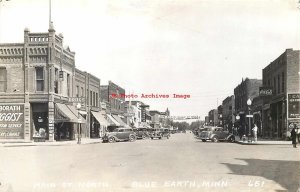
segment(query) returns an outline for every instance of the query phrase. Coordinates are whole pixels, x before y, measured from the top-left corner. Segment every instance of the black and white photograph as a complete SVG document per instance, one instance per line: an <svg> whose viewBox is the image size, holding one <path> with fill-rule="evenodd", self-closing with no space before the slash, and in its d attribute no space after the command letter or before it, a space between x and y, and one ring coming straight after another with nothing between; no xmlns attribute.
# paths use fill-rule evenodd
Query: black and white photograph
<svg viewBox="0 0 300 192"><path fill-rule="evenodd" d="M0 0L0 192L296 192L300 191L300 0Z"/></svg>

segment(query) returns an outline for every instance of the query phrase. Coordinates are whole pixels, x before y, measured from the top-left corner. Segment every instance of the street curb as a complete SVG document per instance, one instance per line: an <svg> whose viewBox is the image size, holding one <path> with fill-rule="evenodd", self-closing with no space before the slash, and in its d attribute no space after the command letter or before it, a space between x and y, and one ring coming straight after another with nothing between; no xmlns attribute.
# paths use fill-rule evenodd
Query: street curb
<svg viewBox="0 0 300 192"><path fill-rule="evenodd" d="M49 144L33 144L23 145L25 144L17 145L9 145L9 144L7 145L3 144L5 145L0 145L0 147L25 147L40 146L70 146L75 145L73 146L78 145L86 145L93 144L102 143L102 141L96 141L98 142L83 143L79 144L75 143L67 143L55 144L57 143Z"/></svg>
<svg viewBox="0 0 300 192"><path fill-rule="evenodd" d="M254 143L242 142L236 141L235 143L239 144L240 145L291 145L293 144L287 143Z"/></svg>

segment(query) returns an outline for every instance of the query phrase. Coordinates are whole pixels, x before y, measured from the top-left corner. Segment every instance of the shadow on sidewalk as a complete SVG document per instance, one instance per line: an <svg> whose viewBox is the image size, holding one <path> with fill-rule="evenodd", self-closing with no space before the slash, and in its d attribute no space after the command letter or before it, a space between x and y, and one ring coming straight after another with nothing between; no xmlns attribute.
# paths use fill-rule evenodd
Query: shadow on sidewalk
<svg viewBox="0 0 300 192"><path fill-rule="evenodd" d="M236 159L246 161L247 165L234 164L226 163L221 163L228 167L231 171L233 172L229 174L241 175L254 176L258 176L263 177L269 180L273 180L275 182L279 184L290 192L296 192L300 185L300 161L292 161L274 160L252 159ZM281 189L276 191L282 191Z"/></svg>

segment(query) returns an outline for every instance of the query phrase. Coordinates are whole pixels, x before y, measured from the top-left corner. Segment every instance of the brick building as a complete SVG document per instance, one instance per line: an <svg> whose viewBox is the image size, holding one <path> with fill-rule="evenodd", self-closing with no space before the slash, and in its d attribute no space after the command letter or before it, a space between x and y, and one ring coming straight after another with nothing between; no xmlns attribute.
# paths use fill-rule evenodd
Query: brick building
<svg viewBox="0 0 300 192"><path fill-rule="evenodd" d="M259 88L262 84L262 80L256 79L249 79L247 78L241 82L234 90L235 106L235 111L237 116L238 114L240 118L238 123L239 129L239 133L248 135L250 133L251 135L251 129L248 128L253 126L252 119L250 121L251 125L249 125L249 119L245 116L250 113L252 114L251 110L252 110L250 105L250 108L247 104L247 100L250 99L252 102L252 100L259 95Z"/></svg>
<svg viewBox="0 0 300 192"><path fill-rule="evenodd" d="M263 135L267 137L276 138L285 138L289 132L288 127L294 127L294 124L299 127L300 123L300 115L299 100L289 100L289 98L294 97L299 97L300 91L300 81L299 77L300 73L300 68L299 70L300 63L299 59L300 55L300 50L286 49L287 50L262 70L263 76L263 87L268 87L272 89L272 94L269 96L263 98L263 108L262 112L263 126Z"/></svg>
<svg viewBox="0 0 300 192"><path fill-rule="evenodd" d="M0 44L0 112L1 116L10 117L8 116L19 114L19 119L5 118L1 119L0 124L0 140L31 140L35 137L40 135L41 130L45 131L46 140L52 141L59 140L72 140L77 138L80 129L83 137L90 137L92 131L91 126L92 118L91 111L99 111L100 80L86 72L82 72L75 67L75 53L63 44L63 34L56 35L53 25L51 25L47 33L32 33L26 28L24 31L24 43L14 43ZM81 106L77 105L79 102Z"/></svg>
<svg viewBox="0 0 300 192"><path fill-rule="evenodd" d="M218 126L219 122L218 114L218 110L217 109L213 109L209 111L208 115L209 125L214 126Z"/></svg>
<svg viewBox="0 0 300 192"><path fill-rule="evenodd" d="M222 101L223 110L222 111L223 123L224 127L228 129L231 133L232 130L232 127L235 122L235 117L234 104L235 106L234 99L234 95L228 97Z"/></svg>
<svg viewBox="0 0 300 192"><path fill-rule="evenodd" d="M100 97L102 102L106 104L106 110L107 118L111 126L126 126L126 122L127 122L126 118L124 116L125 111L126 113L125 106L126 106L125 99L125 89L116 84L109 80L108 85L101 85L100 87L100 91L101 95Z"/></svg>

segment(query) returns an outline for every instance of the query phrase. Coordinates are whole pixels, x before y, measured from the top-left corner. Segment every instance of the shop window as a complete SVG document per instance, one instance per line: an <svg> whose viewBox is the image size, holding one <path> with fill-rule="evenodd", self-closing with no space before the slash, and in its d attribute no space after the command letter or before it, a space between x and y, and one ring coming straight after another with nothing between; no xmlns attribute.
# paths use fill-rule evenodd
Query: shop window
<svg viewBox="0 0 300 192"><path fill-rule="evenodd" d="M6 92L7 86L7 73L6 68L0 68L0 92Z"/></svg>
<svg viewBox="0 0 300 192"><path fill-rule="evenodd" d="M36 69L36 91L44 91L44 72L43 67L38 67L34 68Z"/></svg>

